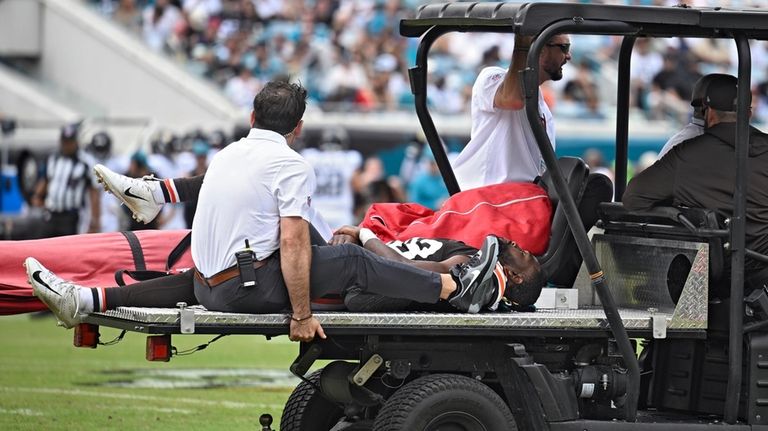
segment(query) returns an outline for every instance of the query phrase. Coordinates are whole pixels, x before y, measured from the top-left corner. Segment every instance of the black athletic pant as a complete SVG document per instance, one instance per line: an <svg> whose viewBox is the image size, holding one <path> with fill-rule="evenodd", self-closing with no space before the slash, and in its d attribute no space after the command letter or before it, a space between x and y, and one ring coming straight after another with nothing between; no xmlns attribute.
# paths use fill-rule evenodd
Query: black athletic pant
<svg viewBox="0 0 768 431"><path fill-rule="evenodd" d="M314 227L310 224L310 238L312 245L312 261L310 269L310 298L318 298L331 294L342 294L349 288L389 297L404 298L409 302L434 303L438 301L442 284L440 275L378 256L356 245L329 246ZM266 265L256 270L257 287L242 288L238 278L210 288L194 278L193 271L166 276L121 287L105 289L106 309L114 309L120 306L155 307L175 307L177 302L185 302L189 305L201 304L210 310L251 313L281 312L290 309L290 301L283 281L278 251L269 258Z"/></svg>
<svg viewBox="0 0 768 431"><path fill-rule="evenodd" d="M439 299L442 284L440 274L423 270L407 264L393 261L379 256L361 247L351 244L333 246L312 245L312 258L310 268L310 298L318 298L331 294L343 294L349 289L395 298L401 298L420 303L436 303ZM290 311L290 302L281 271L279 251L267 259L267 264L256 270L256 287L241 287L239 279L233 279L215 286L209 286L198 279L194 278L195 294L199 303L212 310L249 313L269 313Z"/></svg>
<svg viewBox="0 0 768 431"><path fill-rule="evenodd" d="M178 302L185 302L189 305L197 305L198 301L194 295L193 278L194 271L190 270L183 273L159 277L155 279L138 282L127 286L104 289L106 309L114 309L120 306L153 307L174 308Z"/></svg>

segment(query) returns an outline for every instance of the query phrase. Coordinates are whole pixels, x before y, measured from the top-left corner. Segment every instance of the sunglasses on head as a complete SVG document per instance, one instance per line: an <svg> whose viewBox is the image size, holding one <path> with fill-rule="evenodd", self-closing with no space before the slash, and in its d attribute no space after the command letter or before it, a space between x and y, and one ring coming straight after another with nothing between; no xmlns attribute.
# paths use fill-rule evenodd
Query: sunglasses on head
<svg viewBox="0 0 768 431"><path fill-rule="evenodd" d="M554 43L547 43L546 46L551 47L557 47L561 50L563 54L567 54L569 53L571 44L569 43L562 43L558 44Z"/></svg>

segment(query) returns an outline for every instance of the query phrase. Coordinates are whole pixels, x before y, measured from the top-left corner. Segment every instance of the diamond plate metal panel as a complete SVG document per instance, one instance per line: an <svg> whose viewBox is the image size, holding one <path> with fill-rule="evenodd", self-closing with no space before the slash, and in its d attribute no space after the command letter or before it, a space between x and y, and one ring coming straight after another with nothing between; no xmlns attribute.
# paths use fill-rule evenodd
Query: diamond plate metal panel
<svg viewBox="0 0 768 431"><path fill-rule="evenodd" d="M618 306L622 307L643 309L652 308L671 313L675 307L667 287L667 274L675 258L684 257L689 263L693 263L702 243L646 238L598 234L593 236L593 244L609 285L610 290ZM594 304L600 304L596 298Z"/></svg>
<svg viewBox="0 0 768 431"><path fill-rule="evenodd" d="M709 253L708 244L699 244L699 249L693 262L681 295L676 307L670 324L677 328L706 329L708 320L708 299Z"/></svg>
<svg viewBox="0 0 768 431"><path fill-rule="evenodd" d="M541 310L531 313L491 313L474 315L459 313L371 313L319 312L315 314L323 325L329 328L351 326L359 327L407 329L414 328L519 328L608 329L609 325L601 308L590 308L575 310ZM242 325L262 326L266 328L283 327L288 324L288 318L282 314L266 314L258 315L216 312L207 311L200 307L195 307L195 326L202 326L214 324L235 326ZM103 316L145 324L178 324L178 309L167 309L128 307L121 307L117 309L97 314ZM620 314L627 329L650 330L652 326L649 312L644 310L622 309ZM656 313L667 318L669 332L678 329L687 329L691 327L676 327L672 322L672 315L667 313Z"/></svg>

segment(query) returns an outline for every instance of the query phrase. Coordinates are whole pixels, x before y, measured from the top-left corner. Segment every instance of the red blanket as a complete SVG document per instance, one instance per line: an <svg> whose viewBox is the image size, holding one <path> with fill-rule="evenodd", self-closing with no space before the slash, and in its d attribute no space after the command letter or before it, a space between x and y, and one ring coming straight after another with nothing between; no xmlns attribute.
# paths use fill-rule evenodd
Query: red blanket
<svg viewBox="0 0 768 431"><path fill-rule="evenodd" d="M544 188L531 183L506 183L463 191L450 197L440 209L436 212L417 204L378 203L371 206L367 212L361 226L369 228L383 241L404 240L416 237L429 238L446 238L462 241L471 246L479 248L487 235L492 234L515 241L521 247L536 255L544 253L547 249L550 233L552 209L550 200Z"/></svg>
<svg viewBox="0 0 768 431"><path fill-rule="evenodd" d="M43 310L47 307L33 296L23 264L27 256L35 257L45 266L64 279L73 281L88 287L105 287L116 286L115 272L119 270L132 270L136 269L132 252L128 241L122 233L107 233L78 235L36 240L16 241L0 241L0 315L13 314ZM147 270L164 271L169 254L188 232L184 230L168 231L146 230L135 232L141 246ZM171 269L178 270L193 267L191 255L188 249Z"/></svg>

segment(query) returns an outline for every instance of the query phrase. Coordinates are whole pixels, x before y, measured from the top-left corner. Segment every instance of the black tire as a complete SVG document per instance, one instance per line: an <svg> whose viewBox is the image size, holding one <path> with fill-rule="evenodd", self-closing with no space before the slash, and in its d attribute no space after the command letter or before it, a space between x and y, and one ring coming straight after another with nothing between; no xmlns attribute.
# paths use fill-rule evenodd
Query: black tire
<svg viewBox="0 0 768 431"><path fill-rule="evenodd" d="M329 431L345 415L341 407L329 401L316 391L314 386L303 381L292 392L287 401L281 417L280 431ZM317 370L306 379L318 386L319 384L321 370Z"/></svg>
<svg viewBox="0 0 768 431"><path fill-rule="evenodd" d="M503 431L518 430L516 423L508 407L499 395L486 385L476 380L464 376L449 374L435 374L414 380L403 387L388 399L376 418L373 431L437 431L441 430L462 431Z"/></svg>

